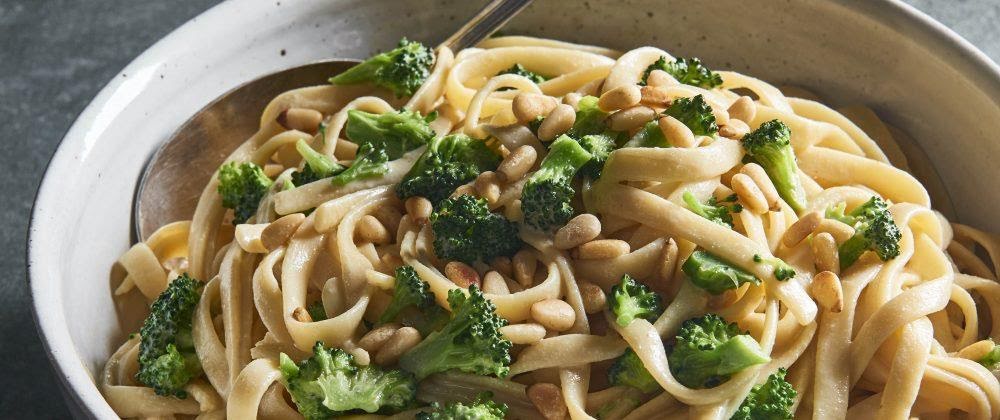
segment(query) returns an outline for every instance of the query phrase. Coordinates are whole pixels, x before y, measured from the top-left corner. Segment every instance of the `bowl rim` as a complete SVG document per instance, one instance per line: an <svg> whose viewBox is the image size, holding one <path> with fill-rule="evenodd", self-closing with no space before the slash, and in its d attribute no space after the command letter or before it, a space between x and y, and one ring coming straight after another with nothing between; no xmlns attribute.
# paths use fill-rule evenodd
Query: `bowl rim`
<svg viewBox="0 0 1000 420"><path fill-rule="evenodd" d="M26 277L31 301L32 317L49 361L53 367L65 400L71 403L69 409L74 416L99 417L115 417L115 413L107 403L85 366L81 363L69 334L62 305L61 291L54 287L45 287L59 284L54 278L50 278L36 262L44 259L46 251L40 248L35 240L38 231L37 222L48 217L48 207L42 204L53 202L58 184L52 175L75 158L73 151L80 147L85 133L94 127L96 114L101 111L124 82L117 74L132 72L143 63L160 54L177 35L197 28L198 21L214 21L216 17L234 12L251 0L228 0L212 7L192 18L163 37L131 61L106 84L77 117L61 139L47 165L37 189L30 214L25 247ZM954 53L966 66L960 69L963 75L991 82L993 90L1000 91L1000 66L970 42L937 20L901 0L879 0L863 5L844 0L827 0L854 11L860 15L879 21L894 16L896 25L893 29L909 36L919 36L934 47Z"/></svg>

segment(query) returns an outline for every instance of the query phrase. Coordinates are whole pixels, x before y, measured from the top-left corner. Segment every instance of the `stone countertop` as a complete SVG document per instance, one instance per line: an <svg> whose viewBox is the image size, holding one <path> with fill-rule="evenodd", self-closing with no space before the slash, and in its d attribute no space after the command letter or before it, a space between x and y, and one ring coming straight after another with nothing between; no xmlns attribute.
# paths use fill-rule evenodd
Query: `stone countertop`
<svg viewBox="0 0 1000 420"><path fill-rule="evenodd" d="M105 83L137 55L173 29L219 1L213 0L137 1L113 0L2 0L0 6L0 119L5 123L0 149L0 170L6 180L0 190L7 204L0 207L0 218L4 223L0 238L6 246L0 249L0 272L6 273L6 281L0 282L0 356L4 372L0 377L0 418L67 418L69 414L35 329L26 284L24 249L29 215L34 195L47 163L59 141L76 117ZM1000 4L995 0L905 0L958 32L996 61L1000 61Z"/></svg>

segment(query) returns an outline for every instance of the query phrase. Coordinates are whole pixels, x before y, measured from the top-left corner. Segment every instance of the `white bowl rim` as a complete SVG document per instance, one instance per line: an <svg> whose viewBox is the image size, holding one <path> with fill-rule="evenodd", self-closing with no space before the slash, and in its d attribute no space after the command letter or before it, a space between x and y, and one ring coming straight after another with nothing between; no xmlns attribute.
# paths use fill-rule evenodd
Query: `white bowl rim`
<svg viewBox="0 0 1000 420"><path fill-rule="evenodd" d="M36 193L29 222L26 252L27 278L35 323L47 356L54 367L56 375L65 392L66 400L73 402L70 411L75 415L84 415L88 417L116 417L74 350L58 294L59 290L48 286L57 285L54 279L47 279L36 263L44 257L45 250L39 248L33 240L36 232L36 221L45 219L48 206L39 204L55 203L58 198L55 191L58 182L51 175L74 158L74 153L81 145L83 134L94 126L96 113L106 106L122 80L116 76L103 88L80 114L63 137L47 166ZM971 43L941 23L901 0L878 0L862 8L841 0L830 0L856 10L859 14L874 18L881 14L897 17L899 26L893 29L912 35L922 35L925 40L934 42L936 46L958 53L957 57L965 61L967 71L962 73L968 76L976 75L982 80L991 80L1000 89L1000 66ZM143 63L158 55L178 34L193 30L199 21L211 21L213 16L235 12L245 3L253 0L228 0L210 8L169 33L147 49L116 74L131 73Z"/></svg>

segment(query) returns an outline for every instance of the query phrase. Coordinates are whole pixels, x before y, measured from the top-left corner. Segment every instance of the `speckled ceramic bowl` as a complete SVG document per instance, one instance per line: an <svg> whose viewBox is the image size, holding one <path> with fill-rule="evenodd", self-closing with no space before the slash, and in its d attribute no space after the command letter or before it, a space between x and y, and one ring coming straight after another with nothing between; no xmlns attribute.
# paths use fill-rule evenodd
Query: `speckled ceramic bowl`
<svg viewBox="0 0 1000 420"><path fill-rule="evenodd" d="M117 320L108 279L113 262L129 245L131 199L144 160L174 129L212 99L238 84L286 67L331 57L365 57L376 49L393 45L402 35L432 43L442 39L485 1L281 1L233 0L213 8L171 33L132 62L101 91L65 136L46 173L34 207L29 240L28 264L37 323L48 353L80 416L114 418L92 379L125 334ZM698 56L714 67L742 71L776 83L793 83L811 88L838 103L870 104L893 125L905 128L928 153L951 198L960 204L957 220L998 231L1000 223L985 204L1000 202L996 179L1000 178L1000 143L993 137L1000 132L1000 69L973 46L933 20L898 1L759 1L723 0L697 3L659 0L599 1L540 0L512 22L506 31L625 49L653 44L682 56Z"/></svg>

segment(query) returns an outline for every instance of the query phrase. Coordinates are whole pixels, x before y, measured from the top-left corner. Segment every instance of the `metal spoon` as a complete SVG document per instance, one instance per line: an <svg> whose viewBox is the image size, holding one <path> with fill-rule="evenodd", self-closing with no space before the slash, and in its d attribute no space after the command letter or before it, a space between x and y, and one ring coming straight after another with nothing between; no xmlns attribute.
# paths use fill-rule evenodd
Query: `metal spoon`
<svg viewBox="0 0 1000 420"><path fill-rule="evenodd" d="M148 238L158 227L174 221L189 219L193 213L202 190L229 153L257 131L259 122L257 116L274 97L285 91L307 86L326 84L328 78L346 70L360 61L355 59L333 59L295 67L267 75L246 83L231 90L207 105L193 116L156 150L146 165L139 181L133 203L133 229L136 241ZM532 0L493 0L440 45L456 51L473 46L495 32L514 16L530 4Z"/></svg>

